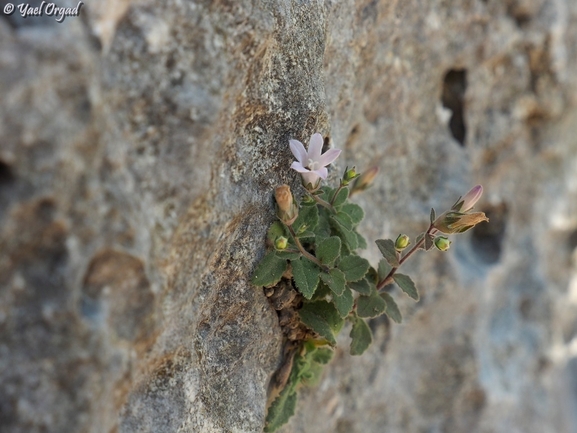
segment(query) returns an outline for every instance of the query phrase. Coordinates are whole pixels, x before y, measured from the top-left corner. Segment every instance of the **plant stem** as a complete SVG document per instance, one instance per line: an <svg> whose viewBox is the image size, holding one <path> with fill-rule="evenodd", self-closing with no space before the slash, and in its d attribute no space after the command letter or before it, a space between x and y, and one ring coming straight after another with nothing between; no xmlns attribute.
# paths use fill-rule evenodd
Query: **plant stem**
<svg viewBox="0 0 577 433"><path fill-rule="evenodd" d="M339 193L345 186L341 182L339 186L335 192L334 193L332 198L330 202L331 208L334 204L334 202L336 198ZM334 206L333 209L334 211Z"/></svg>
<svg viewBox="0 0 577 433"><path fill-rule="evenodd" d="M291 225L287 225L288 228L294 240L297 247L302 255L314 263L327 273L329 269L324 265L314 256L305 250L301 243L300 242L294 230Z"/></svg>
<svg viewBox="0 0 577 433"><path fill-rule="evenodd" d="M385 286L393 282L393 277L396 272L401 265L413 254L422 246L427 236L436 233L437 231L431 223L422 239L411 248L399 261L399 266L393 267L386 277L377 284L377 291L381 291Z"/></svg>
<svg viewBox="0 0 577 433"><path fill-rule="evenodd" d="M332 205L326 201L314 194L310 194L311 197L320 205L330 210L331 212L336 213L336 211Z"/></svg>

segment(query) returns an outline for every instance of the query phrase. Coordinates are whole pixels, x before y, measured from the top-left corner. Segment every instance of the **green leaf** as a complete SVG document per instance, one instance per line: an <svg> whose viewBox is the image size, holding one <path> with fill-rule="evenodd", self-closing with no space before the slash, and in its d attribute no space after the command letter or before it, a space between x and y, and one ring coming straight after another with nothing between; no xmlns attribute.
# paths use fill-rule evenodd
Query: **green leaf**
<svg viewBox="0 0 577 433"><path fill-rule="evenodd" d="M379 260L378 269L378 277L379 281L383 280L390 272L392 268L388 262L384 259Z"/></svg>
<svg viewBox="0 0 577 433"><path fill-rule="evenodd" d="M396 284L397 283L402 290L404 292L410 297L418 302L419 295L414 283L410 277L406 275L397 273L392 276Z"/></svg>
<svg viewBox="0 0 577 433"><path fill-rule="evenodd" d="M288 231L285 225L279 221L276 221L272 223L267 232L267 238L273 246L278 237L283 236L288 237Z"/></svg>
<svg viewBox="0 0 577 433"><path fill-rule="evenodd" d="M315 237L315 233L314 232L309 230L305 230L304 232L297 234L297 237L300 239L304 239L309 238L311 239Z"/></svg>
<svg viewBox="0 0 577 433"><path fill-rule="evenodd" d="M368 245L367 244L366 239L356 231L353 231L357 238L358 247L356 248L365 249L366 249Z"/></svg>
<svg viewBox="0 0 577 433"><path fill-rule="evenodd" d="M333 219L334 217L338 222L349 230L352 230L354 225L350 216L344 212L340 211L337 212L337 213L333 215Z"/></svg>
<svg viewBox="0 0 577 433"><path fill-rule="evenodd" d="M394 241L390 239L383 239L375 241L378 247L383 256L392 267L398 267L399 265L397 254L395 247Z"/></svg>
<svg viewBox="0 0 577 433"><path fill-rule="evenodd" d="M434 245L434 237L429 234L425 234L424 243L424 247L425 251L429 251Z"/></svg>
<svg viewBox="0 0 577 433"><path fill-rule="evenodd" d="M328 202L332 196L335 190L327 186L323 186L317 194L319 198L320 198Z"/></svg>
<svg viewBox="0 0 577 433"><path fill-rule="evenodd" d="M435 220L436 218L436 214L434 208L431 208L430 217L430 221L431 225Z"/></svg>
<svg viewBox="0 0 577 433"><path fill-rule="evenodd" d="M386 304L385 312L387 316L397 323L401 323L402 319L402 316L398 307L396 303L390 294L384 292L379 295L385 300Z"/></svg>
<svg viewBox="0 0 577 433"><path fill-rule="evenodd" d="M328 265L332 265L335 260L339 257L340 253L341 245L341 241L339 237L335 236L330 237L325 239L318 244L315 252L318 259L324 264Z"/></svg>
<svg viewBox="0 0 577 433"><path fill-rule="evenodd" d="M368 280L364 278L358 281L348 283L348 286L353 290L361 294L368 295L370 295L372 291L372 287Z"/></svg>
<svg viewBox="0 0 577 433"><path fill-rule="evenodd" d="M344 272L346 281L359 281L364 277L368 270L370 266L369 262L365 259L361 257L354 255L348 255L350 256L343 257L339 263L337 268Z"/></svg>
<svg viewBox="0 0 577 433"><path fill-rule="evenodd" d="M309 260L303 257L300 258L291 262L294 282L296 286L306 299L311 299L317 287L319 280L319 275L321 271L316 265Z"/></svg>
<svg viewBox="0 0 577 433"><path fill-rule="evenodd" d="M312 298L314 300L318 300L325 299L328 295L332 296L332 292L327 285L320 281L318 286Z"/></svg>
<svg viewBox="0 0 577 433"><path fill-rule="evenodd" d="M328 347L320 347L312 353L312 360L315 362L323 365L328 364L332 358L334 354L334 350Z"/></svg>
<svg viewBox="0 0 577 433"><path fill-rule="evenodd" d="M321 208L319 211L319 218L317 226L314 230L317 243L322 239L329 237L331 234L331 228L329 223L329 219L330 215L327 209Z"/></svg>
<svg viewBox="0 0 577 433"><path fill-rule="evenodd" d="M297 395L294 387L286 386L280 393L278 397L274 400L268 408L264 432L273 432L286 423L294 415L297 401Z"/></svg>
<svg viewBox="0 0 577 433"><path fill-rule="evenodd" d="M350 334L351 340L350 351L351 355L361 355L369 347L372 342L372 333L365 320L357 317L353 324Z"/></svg>
<svg viewBox="0 0 577 433"><path fill-rule="evenodd" d="M352 203L346 203L341 207L340 211L345 213L349 216L351 220L354 225L358 225L362 220L364 218L365 214L363 210L359 205Z"/></svg>
<svg viewBox="0 0 577 433"><path fill-rule="evenodd" d="M300 208L298 217L295 221L292 226L296 233L308 231L314 231L318 223L319 217L318 207L315 205L311 206L304 206Z"/></svg>
<svg viewBox="0 0 577 433"><path fill-rule="evenodd" d="M349 190L347 187L343 187L336 195L336 197L332 198L332 203L334 207L337 207L343 205L347 199L349 195Z"/></svg>
<svg viewBox="0 0 577 433"><path fill-rule="evenodd" d="M386 306L385 300L381 297L380 297L376 292L369 296L360 296L357 300L357 312L360 317L369 318L377 317L385 312Z"/></svg>
<svg viewBox="0 0 577 433"><path fill-rule="evenodd" d="M424 239L425 233L421 233L416 237L415 244L418 244ZM424 246L421 246L418 248L423 249L424 249Z"/></svg>
<svg viewBox="0 0 577 433"><path fill-rule="evenodd" d="M336 345L335 335L340 331L343 325L344 321L341 317L333 304L325 301L305 302L302 307L298 312L302 322L328 341L331 345Z"/></svg>
<svg viewBox="0 0 577 433"><path fill-rule="evenodd" d="M347 286L341 296L333 295L333 301L339 313L342 318L346 318L352 310L354 304L354 300L353 295L351 290Z"/></svg>
<svg viewBox="0 0 577 433"><path fill-rule="evenodd" d="M345 288L346 282L344 273L340 270L335 268L330 270L329 273L321 272L320 276L323 281L336 295L341 296Z"/></svg>
<svg viewBox="0 0 577 433"><path fill-rule="evenodd" d="M286 260L294 260L298 259L301 255L301 253L300 252L296 252L284 250L275 250L275 255L279 258Z"/></svg>
<svg viewBox="0 0 577 433"><path fill-rule="evenodd" d="M346 244L351 251L358 248L358 240L356 235L351 229L348 224L350 223L350 218L345 214L340 215L338 214L330 216L330 221L331 225L335 230L343 242L343 244ZM345 220L348 219L348 221Z"/></svg>
<svg viewBox="0 0 577 433"><path fill-rule="evenodd" d="M281 278L287 267L287 262L285 259L277 257L273 250L265 255L261 262L258 264L251 281L254 285L261 286L270 286L276 284Z"/></svg>

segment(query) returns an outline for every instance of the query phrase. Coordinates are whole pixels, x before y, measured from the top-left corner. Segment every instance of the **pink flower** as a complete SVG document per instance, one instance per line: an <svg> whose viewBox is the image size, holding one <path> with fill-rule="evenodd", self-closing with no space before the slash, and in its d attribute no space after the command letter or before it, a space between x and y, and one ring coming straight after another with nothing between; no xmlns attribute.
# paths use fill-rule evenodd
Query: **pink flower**
<svg viewBox="0 0 577 433"><path fill-rule="evenodd" d="M308 153L301 142L293 139L289 140L290 148L297 161L293 162L291 167L301 174L305 188L310 184L312 189L318 187L321 179L326 179L328 172L326 166L332 163L340 154L342 150L336 149L331 149L321 155L324 140L320 133L315 133L309 140Z"/></svg>
<svg viewBox="0 0 577 433"><path fill-rule="evenodd" d="M481 185L477 185L471 189L465 196L458 200L453 207L452 210L465 213L472 209L478 201L482 195L483 189Z"/></svg>

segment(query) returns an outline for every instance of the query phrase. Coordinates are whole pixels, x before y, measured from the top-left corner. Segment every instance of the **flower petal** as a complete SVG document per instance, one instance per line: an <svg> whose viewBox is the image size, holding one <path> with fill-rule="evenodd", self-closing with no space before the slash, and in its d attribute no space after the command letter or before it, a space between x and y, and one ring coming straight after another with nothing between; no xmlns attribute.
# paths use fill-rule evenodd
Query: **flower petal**
<svg viewBox="0 0 577 433"><path fill-rule="evenodd" d="M298 140L290 139L289 144L291 151L297 160L301 163L306 162L307 157L307 153L305 149L303 144L299 141Z"/></svg>
<svg viewBox="0 0 577 433"><path fill-rule="evenodd" d="M334 161L340 155L341 151L340 149L330 149L322 155L320 157L319 161L322 166L325 167Z"/></svg>
<svg viewBox="0 0 577 433"><path fill-rule="evenodd" d="M328 171L327 168L323 167L319 169L311 172L314 173L323 179L326 179L328 175Z"/></svg>
<svg viewBox="0 0 577 433"><path fill-rule="evenodd" d="M291 168L295 170L300 173L306 173L310 172L310 170L304 167L300 162L295 161L291 164Z"/></svg>
<svg viewBox="0 0 577 433"><path fill-rule="evenodd" d="M311 136L309 143L308 152L308 158L314 161L318 161L321 156L322 148L324 143L324 139L320 133L316 133Z"/></svg>
<svg viewBox="0 0 577 433"><path fill-rule="evenodd" d="M317 183L319 180L319 176L314 172L308 172L306 173L302 173L301 175L305 185L310 183L313 187L317 185Z"/></svg>

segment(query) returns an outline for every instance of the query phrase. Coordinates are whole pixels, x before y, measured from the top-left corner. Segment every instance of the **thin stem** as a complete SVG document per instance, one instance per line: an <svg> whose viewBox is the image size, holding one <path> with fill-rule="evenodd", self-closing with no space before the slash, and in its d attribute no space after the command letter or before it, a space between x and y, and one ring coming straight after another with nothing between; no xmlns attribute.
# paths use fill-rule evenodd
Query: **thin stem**
<svg viewBox="0 0 577 433"><path fill-rule="evenodd" d="M425 240L426 236L435 234L437 231L431 223L422 239L411 248L399 261L399 266L393 267L386 277L377 284L377 291L381 291L385 286L393 282L393 277L396 272L401 265L413 254L422 246Z"/></svg>
<svg viewBox="0 0 577 433"><path fill-rule="evenodd" d="M332 198L330 202L330 205L333 206L337 196L341 190L345 187L341 182L339 186L335 192L334 193Z"/></svg>
<svg viewBox="0 0 577 433"><path fill-rule="evenodd" d="M294 230L291 225L287 225L288 228L294 240L297 247L302 255L325 271L328 272L328 268L324 265L314 256L305 250L301 243L300 242Z"/></svg>
<svg viewBox="0 0 577 433"><path fill-rule="evenodd" d="M336 211L332 205L333 204L331 204L314 194L310 194L311 197L320 205L326 208L335 213L336 213Z"/></svg>

